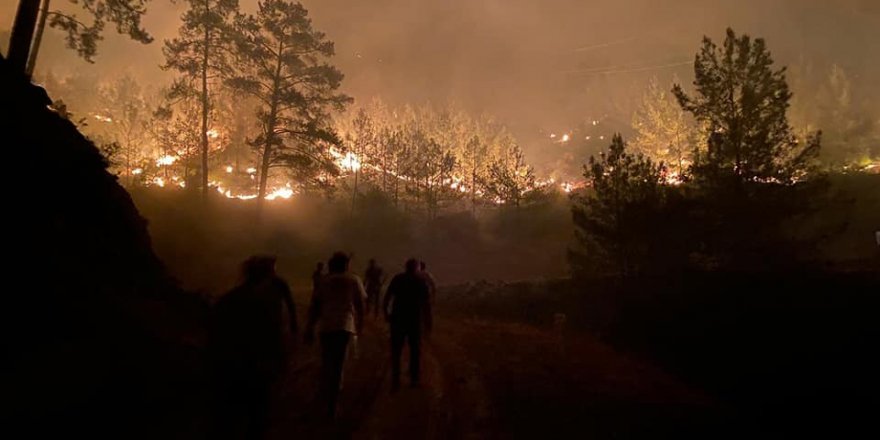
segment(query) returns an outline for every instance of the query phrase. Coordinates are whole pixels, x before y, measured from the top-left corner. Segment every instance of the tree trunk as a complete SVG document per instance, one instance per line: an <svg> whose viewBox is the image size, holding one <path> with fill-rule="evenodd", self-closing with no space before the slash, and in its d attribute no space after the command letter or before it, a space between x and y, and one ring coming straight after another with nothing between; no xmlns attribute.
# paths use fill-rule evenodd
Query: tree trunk
<svg viewBox="0 0 880 440"><path fill-rule="evenodd" d="M258 215L262 212L262 208L266 194L271 160L272 147L274 140L275 130L275 126L277 122L277 78L276 80L270 110L269 118L264 136L265 140L263 148L259 178L259 183L257 195L257 209Z"/></svg>
<svg viewBox="0 0 880 440"><path fill-rule="evenodd" d="M33 75L40 47L49 11L48 11L50 0L42 0L42 6L40 10L39 20L37 26L26 68L26 74L29 78Z"/></svg>
<svg viewBox="0 0 880 440"><path fill-rule="evenodd" d="M427 215L429 220L431 219L432 201L431 199L432 195L429 180L429 176L426 172L425 181L425 199Z"/></svg>
<svg viewBox="0 0 880 440"><path fill-rule="evenodd" d="M13 71L17 71L22 73L26 73L27 64L39 12L40 0L20 0L17 11L11 34L7 56Z"/></svg>
<svg viewBox="0 0 880 440"><path fill-rule="evenodd" d="M259 182L257 197L257 208L259 214L262 210L262 208L267 189L268 174L270 166L271 144L271 137L268 136L263 148ZM274 125L269 129L274 131Z"/></svg>
<svg viewBox="0 0 880 440"><path fill-rule="evenodd" d="M359 158L358 149L354 148L353 157L349 157L350 166L354 174L353 190L352 194L351 207L351 214L353 215L355 211L356 200L358 193L358 184L359 172L360 168L355 169L355 163L354 165L355 158ZM355 146L358 145L356 141Z"/></svg>
<svg viewBox="0 0 880 440"><path fill-rule="evenodd" d="M382 169L383 167L382 186L383 195L387 196L387 185L388 163L388 143L387 145L388 140L386 139L383 145L383 156L382 163L383 161Z"/></svg>
<svg viewBox="0 0 880 440"><path fill-rule="evenodd" d="M208 140L208 125L209 105L207 79L207 73L209 65L209 54L210 32L208 25L205 25L201 78L202 85L201 96L202 113L201 118L201 182L202 196L206 201L208 194L208 151L209 147ZM205 12L208 12L209 2L205 1Z"/></svg>
<svg viewBox="0 0 880 440"><path fill-rule="evenodd" d="M283 65L282 61L284 50L283 43L279 43L279 47L277 57L275 74L273 79L272 94L269 113L264 137L265 141L262 157L259 184L257 196L257 215L261 215L267 189L268 177L271 160L272 145L274 144L275 130L277 122L280 80Z"/></svg>
<svg viewBox="0 0 880 440"><path fill-rule="evenodd" d="M395 208L399 207L399 184L401 176L400 175L400 159L398 156L395 161L395 167L396 167L395 171L394 194L394 200Z"/></svg>
<svg viewBox="0 0 880 440"><path fill-rule="evenodd" d="M472 216L476 219L476 192L475 194L476 188L476 165L472 168L471 191L471 204Z"/></svg>

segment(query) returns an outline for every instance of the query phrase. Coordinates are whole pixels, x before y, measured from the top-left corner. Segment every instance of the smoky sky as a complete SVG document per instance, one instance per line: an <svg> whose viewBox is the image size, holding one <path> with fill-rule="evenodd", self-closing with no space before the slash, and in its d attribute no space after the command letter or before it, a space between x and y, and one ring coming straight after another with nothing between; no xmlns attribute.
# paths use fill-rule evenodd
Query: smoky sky
<svg viewBox="0 0 880 440"><path fill-rule="evenodd" d="M564 130L580 121L611 114L626 115L652 75L665 82L677 78L688 83L693 58L704 34L719 40L729 25L739 32L764 37L779 64L809 63L823 68L834 63L843 66L866 93L876 93L875 79L880 73L880 0L330 0L302 1L310 11L314 24L336 43L336 63L346 75L344 90L361 101L377 95L395 104L454 101L471 111L495 114L525 140L542 130ZM175 35L183 5L162 0L153 0L145 24L157 41L145 47L114 34L109 28L94 65L86 64L64 49L59 32L50 30L37 70L51 69L61 74L75 69L100 75L127 72L145 82L161 85L171 78L157 66L162 63L161 40ZM16 2L7 0L0 7L0 23L8 29ZM243 9L253 11L257 0L242 0Z"/></svg>

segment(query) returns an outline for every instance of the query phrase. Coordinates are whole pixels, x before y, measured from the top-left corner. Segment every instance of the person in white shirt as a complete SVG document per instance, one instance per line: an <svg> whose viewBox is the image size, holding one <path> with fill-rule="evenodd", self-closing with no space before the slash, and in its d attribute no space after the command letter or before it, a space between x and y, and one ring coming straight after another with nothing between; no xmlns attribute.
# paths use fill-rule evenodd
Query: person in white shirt
<svg viewBox="0 0 880 440"><path fill-rule="evenodd" d="M364 305L366 298L365 290L360 278L349 272L350 256L341 252L335 252L328 262L328 274L321 279L312 297L305 334L305 343L310 344L314 341L315 326L319 329L322 358L320 394L327 405L328 413L331 418L336 417L338 395L342 384L342 375L348 348L354 337L362 331L364 318Z"/></svg>

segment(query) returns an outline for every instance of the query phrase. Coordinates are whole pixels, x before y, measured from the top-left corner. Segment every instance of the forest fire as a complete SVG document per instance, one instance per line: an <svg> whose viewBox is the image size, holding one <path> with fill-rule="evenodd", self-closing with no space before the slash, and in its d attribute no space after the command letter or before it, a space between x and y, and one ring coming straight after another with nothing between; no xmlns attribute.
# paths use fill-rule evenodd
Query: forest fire
<svg viewBox="0 0 880 440"><path fill-rule="evenodd" d="M361 170L361 162L359 158L354 154L350 152L346 152L344 156L338 160L339 166L344 169L350 170L354 172Z"/></svg>
<svg viewBox="0 0 880 440"><path fill-rule="evenodd" d="M0 142L7 149L10 206L9 274L4 305L4 438L253 439L588 438L598 440L769 438L880 438L875 412L880 391L873 345L878 329L880 270L880 58L880 0L518 0L325 0L14 0L0 3L0 79Z"/></svg>
<svg viewBox="0 0 880 440"><path fill-rule="evenodd" d="M159 166L169 166L175 163L178 159L178 157L176 156L168 155L167 155L159 157L156 161L156 165Z"/></svg>
<svg viewBox="0 0 880 440"><path fill-rule="evenodd" d="M220 182L211 182L211 185L217 193L218 193L229 199L246 200L244 201L258 199L258 195L253 193L234 193L231 189L224 187ZM265 195L264 199L270 201L291 199L296 193L289 182L283 186L275 188L270 191Z"/></svg>
<svg viewBox="0 0 880 440"><path fill-rule="evenodd" d="M265 198L268 200L283 199L289 199L296 193L291 187L289 182L285 187L278 188L267 194Z"/></svg>

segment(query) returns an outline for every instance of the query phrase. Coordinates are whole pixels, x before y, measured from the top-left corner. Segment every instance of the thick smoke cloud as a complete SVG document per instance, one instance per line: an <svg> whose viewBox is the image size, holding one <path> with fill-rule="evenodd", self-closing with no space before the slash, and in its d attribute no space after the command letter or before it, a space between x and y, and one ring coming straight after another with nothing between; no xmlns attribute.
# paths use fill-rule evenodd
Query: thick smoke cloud
<svg viewBox="0 0 880 440"><path fill-rule="evenodd" d="M785 64L808 63L821 66L837 63L847 70L865 93L878 94L870 79L880 74L880 59L870 54L880 53L880 2L873 0L535 0L305 0L315 22L336 44L338 64L346 74L345 90L363 101L378 94L392 103L454 101L475 112L490 112L508 123L527 146L543 131L564 130L583 120L609 114L627 115L651 75L670 82L675 77L689 82L691 61L703 34L720 38L727 27L766 38L778 62ZM40 62L40 70L50 69L61 74L76 69L107 76L127 70L146 82L165 83L170 77L159 69L162 39L175 35L182 5L160 0L154 0L145 23L158 41L145 47L109 32L100 46L96 65L88 65L64 49L59 33L50 31ZM0 4L0 29L10 25L16 1ZM241 0L245 10L254 10L257 0Z"/></svg>

